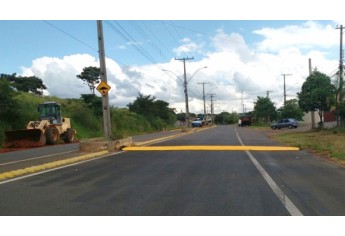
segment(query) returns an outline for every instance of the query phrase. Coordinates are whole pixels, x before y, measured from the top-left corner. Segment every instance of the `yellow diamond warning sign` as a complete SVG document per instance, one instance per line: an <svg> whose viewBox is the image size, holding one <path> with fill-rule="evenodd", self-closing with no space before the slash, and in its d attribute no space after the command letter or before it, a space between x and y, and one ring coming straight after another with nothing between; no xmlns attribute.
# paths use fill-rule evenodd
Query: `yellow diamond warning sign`
<svg viewBox="0 0 345 236"><path fill-rule="evenodd" d="M96 89L104 96L107 95L108 92L111 88L106 82L102 81L97 87Z"/></svg>

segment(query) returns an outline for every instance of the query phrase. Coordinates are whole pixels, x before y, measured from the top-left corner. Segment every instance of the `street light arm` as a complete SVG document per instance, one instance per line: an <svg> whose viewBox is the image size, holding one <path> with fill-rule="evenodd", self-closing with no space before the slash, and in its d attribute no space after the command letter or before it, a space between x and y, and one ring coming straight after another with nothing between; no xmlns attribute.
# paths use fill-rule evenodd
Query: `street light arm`
<svg viewBox="0 0 345 236"><path fill-rule="evenodd" d="M205 67L202 67L196 70L189 79L188 82L193 78L196 73L202 69L206 69L207 67L208 66L203 66Z"/></svg>
<svg viewBox="0 0 345 236"><path fill-rule="evenodd" d="M179 82L183 82L184 81L180 78L172 71L164 69L161 70L165 72L170 72L171 73L179 80L181 81Z"/></svg>

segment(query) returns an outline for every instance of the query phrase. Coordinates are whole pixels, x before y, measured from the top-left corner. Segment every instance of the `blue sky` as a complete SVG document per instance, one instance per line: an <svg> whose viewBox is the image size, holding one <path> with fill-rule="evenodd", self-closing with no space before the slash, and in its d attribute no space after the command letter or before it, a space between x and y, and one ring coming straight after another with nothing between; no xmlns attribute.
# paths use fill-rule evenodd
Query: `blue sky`
<svg viewBox="0 0 345 236"><path fill-rule="evenodd" d="M255 50L256 44L261 42L265 38L253 31L265 28L280 28L291 25L299 26L307 21L285 20L228 20L224 21L216 20L134 20L126 21L122 20L116 21L108 20L103 23L106 51L107 56L114 59L124 66L133 64L140 65L156 62L166 62L175 57L184 56L193 56L197 60L201 60L205 51L212 50L210 40L220 28L226 33L237 33L242 35L249 47ZM23 66L30 66L33 59L46 56L53 57L60 57L80 53L85 53L97 57L98 51L96 21L88 20L74 20L70 21L64 20L55 21L39 20L2 20L0 24L2 35L0 39L1 53L7 57L0 57L1 73L20 73ZM187 53L179 54L174 50L181 45L184 37L203 45L202 51L195 50L191 55ZM132 46L136 43L147 52L149 59ZM330 48L331 53L326 57L331 58L339 57L335 52L336 47ZM318 21L322 25L336 25L330 21ZM126 40L116 30L127 33Z"/></svg>
<svg viewBox="0 0 345 236"><path fill-rule="evenodd" d="M197 60L201 60L203 56L202 52L196 51L191 55L186 53L178 55L173 49L179 47L182 39L187 38L198 43L204 43L203 52L211 49L210 40L219 29L223 29L224 33L239 33L244 37L248 46L254 48L256 43L260 42L263 37L252 32L265 27L273 27L277 28L293 24L299 25L306 21L248 21L244 20L238 21L230 20L226 21L214 20L191 20L187 21L183 20L148 20L140 21L136 20L126 21L122 20L118 21L107 20L103 24L106 52L107 56L114 59L123 65L129 65L133 64L140 65L155 62L166 62L177 56L193 56ZM31 65L33 59L46 56L53 57L60 57L80 53L85 53L96 57L98 54L97 34L96 21L87 20L83 21L79 20L70 21L62 20L57 21L35 20L26 20L10 21L0 21L0 30L3 36L0 38L1 54L7 56L0 59L1 73L20 73L23 66L27 67ZM133 39L133 43L137 43L147 52L149 59L132 46L128 39ZM116 30L123 32L123 28L132 38L126 35L127 39L120 35ZM331 22L325 21L324 25Z"/></svg>
<svg viewBox="0 0 345 236"><path fill-rule="evenodd" d="M295 98L308 74L308 59L312 58L312 66L331 76L335 73L339 62L339 31L335 27L345 22L340 20L321 20L319 10L314 5L311 17L306 16L305 8L310 5L294 7L294 0L287 4L278 4L272 1L268 13L258 9L267 8L268 0L251 2L248 6L244 0L240 6L216 5L217 0L209 4L197 0L198 5L192 5L193 1L184 2L183 9L180 1L169 2L163 6L161 1L149 0L146 5L141 1L133 5L133 1L127 1L118 7L110 6L100 9L102 5L88 5L88 0L81 10L76 2L68 2L68 8L63 7L64 0L53 6L45 9L25 11L27 15L18 14L15 0L8 4L13 4L12 9L4 10L5 17L0 18L0 54L5 56L0 56L0 73L40 77L48 88L45 94L63 97L79 97L90 90L75 77L87 66L99 66L97 36L96 19L103 19L108 82L111 87L109 97L111 105L118 107L124 107L135 99L138 93L154 96L158 99L165 100L178 111L185 110L183 87L181 83L183 71L183 64L174 58L195 57L187 65L187 77L194 75L188 84L190 112L203 113L202 88L199 83L208 82L204 91L215 94L215 112L252 110L257 96L266 96L268 91L271 98L278 108L283 103L283 84L282 73L292 74L287 80L287 99ZM22 9L29 5L24 0ZM41 3L41 0L34 0L30 7L36 2ZM206 65L207 69L198 70ZM207 104L209 111L209 96ZM329 12L322 8L322 12ZM288 15L294 17L289 20ZM245 11L236 10L240 8Z"/></svg>
<svg viewBox="0 0 345 236"><path fill-rule="evenodd" d="M339 33L335 28L339 22L331 21L279 20L103 20L103 26L106 52L112 88L115 97L111 101L113 106L123 107L134 99L139 92L167 101L178 110L184 110L183 91L180 81L183 73L183 64L174 58L195 57L187 63L188 77L202 67L207 66L207 69L200 70L189 84L191 112L202 113L201 87L196 84L203 82L209 83L206 92L212 89L212 93L218 94L218 111L236 111L251 110L257 96L265 96L268 91L272 91L272 98L278 106L283 102L282 93L281 73L294 73L290 86L290 98L294 98L307 74L307 58L314 55L315 59L314 67L319 67L323 73L330 74L337 69ZM0 58L0 73L24 75L34 75L42 79L48 88L47 94L63 97L77 97L88 92L88 88L82 85L75 77L86 66L98 66L98 50L96 20L1 20L0 25L1 36L0 41L1 55L7 55ZM62 87L70 84L72 89L67 90ZM55 81L64 81L63 86ZM162 74L162 69L170 71Z"/></svg>

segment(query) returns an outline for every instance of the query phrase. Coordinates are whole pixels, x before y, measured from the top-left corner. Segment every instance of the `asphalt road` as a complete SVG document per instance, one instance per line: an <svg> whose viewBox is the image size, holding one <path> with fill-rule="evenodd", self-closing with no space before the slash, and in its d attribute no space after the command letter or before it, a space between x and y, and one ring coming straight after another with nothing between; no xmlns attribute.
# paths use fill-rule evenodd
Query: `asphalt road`
<svg viewBox="0 0 345 236"><path fill-rule="evenodd" d="M228 216L246 216L325 215L345 215L345 187L345 170L332 163L303 151L268 151L126 151L95 160L66 167L49 172L10 182L0 183L0 215L115 215L125 216L130 215L152 215L195 216L200 215L211 216L215 215ZM218 126L218 127L186 135L157 144L161 146L202 145L255 145L266 146L279 145L264 135L246 128L231 126Z"/></svg>
<svg viewBox="0 0 345 236"><path fill-rule="evenodd" d="M24 150L6 152L4 153L0 153L0 173L37 165L54 161L59 160L65 159L80 155L79 148L79 143L71 143L69 144L47 145L46 146L28 149L22 149Z"/></svg>

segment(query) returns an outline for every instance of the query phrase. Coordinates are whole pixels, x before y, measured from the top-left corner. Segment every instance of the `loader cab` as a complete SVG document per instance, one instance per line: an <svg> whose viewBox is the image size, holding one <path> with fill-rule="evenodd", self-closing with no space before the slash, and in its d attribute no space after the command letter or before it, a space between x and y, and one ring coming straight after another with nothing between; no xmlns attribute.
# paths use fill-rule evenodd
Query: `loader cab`
<svg viewBox="0 0 345 236"><path fill-rule="evenodd" d="M40 120L48 120L53 124L60 124L62 123L61 112L61 105L57 103L53 102L46 102L44 103L39 105L38 108L39 116Z"/></svg>

